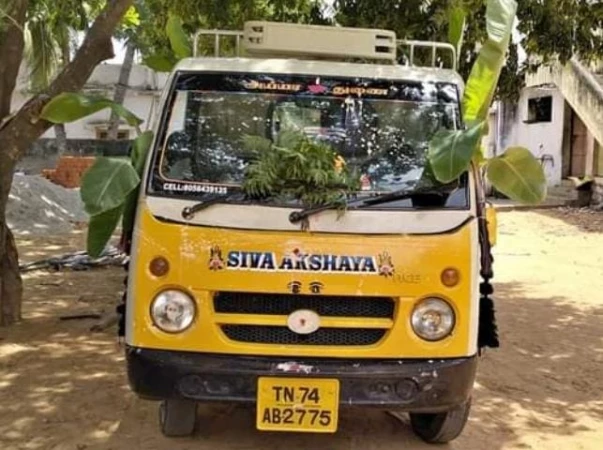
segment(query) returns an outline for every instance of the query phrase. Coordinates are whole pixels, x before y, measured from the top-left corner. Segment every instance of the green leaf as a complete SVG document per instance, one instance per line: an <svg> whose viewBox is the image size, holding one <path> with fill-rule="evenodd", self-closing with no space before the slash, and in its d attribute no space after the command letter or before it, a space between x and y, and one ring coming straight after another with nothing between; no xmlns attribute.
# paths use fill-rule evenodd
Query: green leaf
<svg viewBox="0 0 603 450"><path fill-rule="evenodd" d="M486 120L505 59L516 13L517 3L513 0L488 0L486 17L487 23L488 38L482 47L474 64L466 84L463 101L464 119L466 123L471 124Z"/></svg>
<svg viewBox="0 0 603 450"><path fill-rule="evenodd" d="M97 257L101 254L116 228L123 211L123 205L91 217L88 229L87 242L87 252L92 257Z"/></svg>
<svg viewBox="0 0 603 450"><path fill-rule="evenodd" d="M282 147L289 148L296 148L300 146L304 141L304 136L300 132L292 131L287 130L280 133L278 137L278 145Z"/></svg>
<svg viewBox="0 0 603 450"><path fill-rule="evenodd" d="M153 140L153 131L146 131L136 138L133 142L131 157L131 163L140 178L142 178L146 156ZM122 228L127 233L131 232L133 229L135 218L139 192L140 187L139 185L127 195L124 206L122 222Z"/></svg>
<svg viewBox="0 0 603 450"><path fill-rule="evenodd" d="M506 47L509 41L517 9L517 2L514 0L488 0L486 14L486 24L488 39L494 42L501 48Z"/></svg>
<svg viewBox="0 0 603 450"><path fill-rule="evenodd" d="M435 134L430 143L428 153L428 157L433 173L440 182L447 183L457 179L467 168L481 140L483 132L484 122L477 124L466 130L445 131L441 131Z"/></svg>
<svg viewBox="0 0 603 450"><path fill-rule="evenodd" d="M176 64L177 60L173 57L157 54L148 56L143 59L143 64L152 69L159 72L170 72Z"/></svg>
<svg viewBox="0 0 603 450"><path fill-rule="evenodd" d="M143 120L134 114L122 105L116 103L111 100L106 99L104 100L109 102L107 106L120 117L126 120L126 121L130 126L137 127L142 124Z"/></svg>
<svg viewBox="0 0 603 450"><path fill-rule="evenodd" d="M106 212L124 204L129 193L133 191L140 183L140 178L135 169L127 159L108 158L100 157L90 169L83 175L80 194L85 206L85 210L92 216L98 215Z"/></svg>
<svg viewBox="0 0 603 450"><path fill-rule="evenodd" d="M487 160L486 155L485 157L486 152L484 147L482 146L478 146L472 158L472 161L479 167L481 167L486 164Z"/></svg>
<svg viewBox="0 0 603 450"><path fill-rule="evenodd" d="M266 195L286 199L295 198L301 201L306 206L324 205L331 204L334 199L339 199L343 193L356 189L359 184L359 175L353 179L349 176L345 166L341 168L341 174L336 166L335 153L330 146L316 142L298 132L292 134L283 132L280 136L279 145L287 144L285 146L269 145L262 151L256 153L255 160L247 167L243 189L249 196ZM260 138L255 139L247 139L248 143L263 142Z"/></svg>
<svg viewBox="0 0 603 450"><path fill-rule="evenodd" d="M127 197L124 206L122 224L123 231L128 234L133 230L134 226L140 186L130 192Z"/></svg>
<svg viewBox="0 0 603 450"><path fill-rule="evenodd" d="M40 117L54 123L66 123L75 121L109 107L117 114L128 122L132 126L137 126L141 124L142 120L122 106L104 97L87 95L68 92L60 94L52 99L46 104L41 113Z"/></svg>
<svg viewBox="0 0 603 450"><path fill-rule="evenodd" d="M138 175L142 178L145 163L147 154L152 142L154 135L152 131L146 131L141 134L133 141L132 146L131 161L132 165L135 169Z"/></svg>
<svg viewBox="0 0 603 450"><path fill-rule="evenodd" d="M511 199L526 204L537 204L542 202L546 198L547 188L546 179L543 168L538 160L534 157L530 151L525 148L519 147L510 147L504 154L491 159L487 162L487 177L495 188Z"/></svg>
<svg viewBox="0 0 603 450"><path fill-rule="evenodd" d="M134 28L140 25L140 16L136 7L137 6L131 6L124 15L121 20L121 25L127 28Z"/></svg>
<svg viewBox="0 0 603 450"><path fill-rule="evenodd" d="M254 152L260 153L269 151L273 143L268 139L264 137L255 135L251 135L245 134L242 138L243 147L249 151Z"/></svg>
<svg viewBox="0 0 603 450"><path fill-rule="evenodd" d="M463 8L459 6L451 7L448 13L449 17L448 38L450 43L455 47L457 54L457 60L460 56L460 52L462 45L463 41L463 37L465 29L466 20L466 16L465 12Z"/></svg>
<svg viewBox="0 0 603 450"><path fill-rule="evenodd" d="M173 14L170 14L166 26L166 33L170 41L171 47L178 59L186 58L192 56L191 46L187 35L183 28L181 19L177 16Z"/></svg>

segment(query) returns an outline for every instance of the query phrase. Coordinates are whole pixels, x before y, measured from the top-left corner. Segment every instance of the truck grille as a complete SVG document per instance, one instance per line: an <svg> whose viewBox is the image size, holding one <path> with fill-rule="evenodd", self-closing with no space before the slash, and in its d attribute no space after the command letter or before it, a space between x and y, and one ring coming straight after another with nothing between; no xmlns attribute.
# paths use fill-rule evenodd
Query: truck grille
<svg viewBox="0 0 603 450"><path fill-rule="evenodd" d="M228 338L234 341L249 343L292 345L337 346L362 346L373 345L383 338L386 332L384 329L357 329L335 328L322 328L311 334L307 335L300 335L291 331L286 327L262 326L234 325L223 325L222 330Z"/></svg>
<svg viewBox="0 0 603 450"><path fill-rule="evenodd" d="M217 313L269 315L288 315L297 310L304 309L312 310L321 316L338 317L393 318L395 305L392 299L387 297L324 296L314 296L250 293L218 292L214 297L214 308Z"/></svg>
<svg viewBox="0 0 603 450"><path fill-rule="evenodd" d="M324 296L248 293L218 292L214 296L214 311L226 318L228 314L259 316L287 316L296 310L307 309L314 311L321 317L338 318L394 319L395 305L393 298L383 297ZM373 327L361 328L337 327L337 322L329 328L321 328L310 335L300 335L289 330L284 319L281 327L273 323L269 325L249 325L238 323L229 323L227 318L220 325L222 331L230 340L247 343L287 345L338 346L363 346L374 345L385 336L388 328L377 328Z"/></svg>

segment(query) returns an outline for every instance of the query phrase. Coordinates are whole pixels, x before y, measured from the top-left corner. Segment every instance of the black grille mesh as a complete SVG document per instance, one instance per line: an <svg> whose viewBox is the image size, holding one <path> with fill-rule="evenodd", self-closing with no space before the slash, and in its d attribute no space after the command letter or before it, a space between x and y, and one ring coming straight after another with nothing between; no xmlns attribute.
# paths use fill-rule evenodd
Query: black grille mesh
<svg viewBox="0 0 603 450"><path fill-rule="evenodd" d="M292 345L339 346L365 346L375 344L383 338L386 332L384 329L360 329L338 328L322 328L311 334L307 335L300 335L291 331L286 327L262 326L240 325L222 325L222 330L228 338L234 341L249 343L277 344Z"/></svg>
<svg viewBox="0 0 603 450"><path fill-rule="evenodd" d="M324 296L285 295L279 294L219 292L214 295L214 308L217 313L272 315L288 315L299 309L309 309L324 317L351 317L384 318L394 319L394 303L392 299L387 297Z"/></svg>

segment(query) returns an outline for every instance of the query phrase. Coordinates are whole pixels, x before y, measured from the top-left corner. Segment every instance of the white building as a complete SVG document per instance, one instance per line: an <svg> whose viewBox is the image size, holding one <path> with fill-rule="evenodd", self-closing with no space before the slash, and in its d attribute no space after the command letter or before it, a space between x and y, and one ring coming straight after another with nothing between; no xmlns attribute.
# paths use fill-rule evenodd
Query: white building
<svg viewBox="0 0 603 450"><path fill-rule="evenodd" d="M161 92L167 80L168 74L155 72L144 66L135 64L130 75L124 106L143 120L142 129L149 127L151 118L156 111ZM68 139L79 140L106 139L110 114L110 110L106 109L78 121L64 125ZM84 88L85 92L104 96L112 99L115 87L118 82L121 68L121 64L102 64L97 66ZM18 86L14 93L12 105L14 110L18 109L27 99L31 95L28 91L27 72L22 70ZM133 139L135 135L135 130L123 121L119 128L118 139ZM41 138L55 138L55 131L51 128Z"/></svg>
<svg viewBox="0 0 603 450"><path fill-rule="evenodd" d="M603 205L603 66L587 68L573 59L564 67L541 68L538 73L527 77L526 84L517 105L495 104L491 111L489 133L484 142L489 156L501 154L510 146L525 146L541 161L546 174L551 193L556 196L555 187L564 185L572 191L573 185L564 181L571 177L591 176L600 187L595 189ZM155 72L144 66L135 64L132 69L124 105L143 120L142 129L150 128L153 115L157 112L161 92L167 80L168 74ZM98 142L106 139L110 113L107 109L65 126L70 144L85 148L98 147ZM84 91L112 98L121 68L121 64L102 64L97 67L84 87ZM26 70L23 70L13 98L13 109L19 108L28 97ZM29 156L36 160L33 171L53 165L53 152L46 148ZM123 121L119 128L118 139L129 140L135 138L135 130ZM42 137L41 141L56 138L52 127Z"/></svg>
<svg viewBox="0 0 603 450"><path fill-rule="evenodd" d="M575 183L566 181L571 177L583 179L587 176L594 181L596 197L603 188L603 74L602 67L588 67L573 59L565 66L543 67L535 74L529 75L517 105L505 105L498 103L492 108L490 118L490 132L485 141L489 156L501 154L510 146L520 146L528 148L542 163L552 196L560 195L564 187L572 191ZM603 198L595 198L596 203L603 202Z"/></svg>

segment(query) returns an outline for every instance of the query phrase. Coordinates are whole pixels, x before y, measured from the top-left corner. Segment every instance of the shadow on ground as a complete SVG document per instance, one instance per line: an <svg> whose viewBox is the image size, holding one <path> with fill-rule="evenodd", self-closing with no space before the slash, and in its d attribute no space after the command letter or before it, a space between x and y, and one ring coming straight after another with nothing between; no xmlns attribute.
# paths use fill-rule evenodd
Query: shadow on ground
<svg viewBox="0 0 603 450"><path fill-rule="evenodd" d="M603 383L598 373L603 356L603 310L585 311L568 304L564 298L534 298L518 284L498 284L497 289L500 328L503 346L501 350L488 352L481 363L471 420L464 434L451 445L438 448L489 450L517 448L548 448L545 443L563 438L571 439L577 434L594 431L603 424L603 403L598 402ZM254 412L249 409L226 407L202 407L199 417L199 431L193 439L167 440L158 432L156 404L134 399L118 430L103 448L178 449L278 449L288 447L294 449L417 449L432 448L413 437L407 424L402 424L377 411L345 410L342 415L340 430L336 436L262 434L254 430Z"/></svg>
<svg viewBox="0 0 603 450"><path fill-rule="evenodd" d="M596 211L592 209L566 208L557 208L559 209L543 210L535 210L534 212L550 218L560 220L571 226L575 227L579 230L588 233L603 233L603 211Z"/></svg>
<svg viewBox="0 0 603 450"><path fill-rule="evenodd" d="M128 393L123 376L123 359L114 334L90 334L89 329L94 322L89 320L61 321L60 316L87 313L98 313L113 307L119 298L118 291L123 288L123 269L112 268L83 272L56 272L38 271L25 274L24 322L10 328L0 328L0 394L2 401L0 408L0 448L4 450L19 449L76 449L108 438L116 429L127 405L124 401ZM68 237L21 240L20 247L22 261L31 261L54 255L68 253L80 248L84 235Z"/></svg>
<svg viewBox="0 0 603 450"><path fill-rule="evenodd" d="M498 436L504 430L503 442L493 442L487 448L522 448L527 435L545 435L536 439L543 444L533 448L550 448L544 442L558 442L559 438L572 436L580 433L600 431L603 423L603 404L600 393L603 387L600 369L603 357L603 308L580 309L563 297L537 298L519 284L505 283L496 285L498 317L503 349L488 352L481 366L478 381L476 406L473 413L474 425L483 433Z"/></svg>
<svg viewBox="0 0 603 450"><path fill-rule="evenodd" d="M157 404L135 399L127 387L122 351L117 347L113 331L96 335L89 332L90 321L58 321L59 315L111 307L122 287L123 271L115 268L78 273L36 273L26 280L26 322L0 333L0 393L2 400L0 419L0 449L82 449L90 448L119 450L250 449L350 449L357 450L420 449L433 448L415 439L408 426L378 411L344 410L339 431L335 436L267 434L254 431L254 414L251 409L216 406L201 408L198 433L191 439L166 440L157 429ZM470 450L535 449L552 448L553 442L566 448L597 449L599 440L589 446L591 434L603 428L603 380L599 374L603 358L603 308L585 309L563 297L537 298L519 283L497 284L497 309L503 349L487 352L481 363L471 420L464 434L455 442L442 448ZM578 438L582 444L572 445Z"/></svg>

